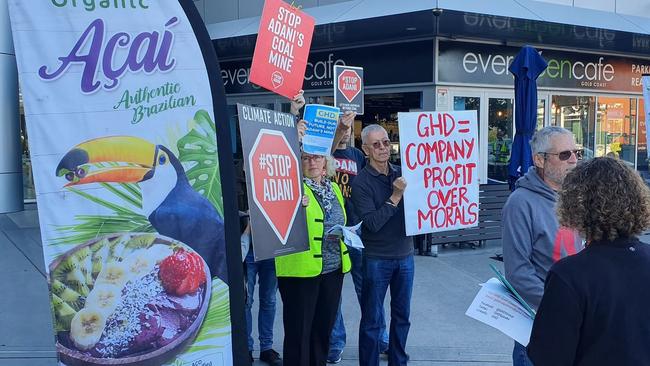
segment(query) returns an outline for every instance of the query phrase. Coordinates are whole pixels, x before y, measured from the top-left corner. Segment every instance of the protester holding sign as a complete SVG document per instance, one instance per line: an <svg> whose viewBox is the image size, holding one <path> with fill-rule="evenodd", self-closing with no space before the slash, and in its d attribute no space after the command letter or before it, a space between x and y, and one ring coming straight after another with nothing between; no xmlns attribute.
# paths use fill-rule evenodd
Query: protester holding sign
<svg viewBox="0 0 650 366"><path fill-rule="evenodd" d="M352 201L359 219L363 221L361 237L365 246L363 258L362 313L359 335L359 359L362 366L379 366L380 341L384 298L390 285L391 291L391 320L388 355L388 362L392 365L405 365L408 360L405 348L410 325L409 320L414 271L413 246L412 239L405 234L404 210L402 198L408 182L401 176L401 168L389 163L391 143L384 128L378 125L369 125L363 129L361 134L364 152L368 155L368 163L352 183Z"/></svg>
<svg viewBox="0 0 650 366"><path fill-rule="evenodd" d="M276 273L283 304L284 338L284 364L290 366L321 366L326 364L330 337L340 299L344 274L350 271L351 264L347 249L340 236L326 236L325 232L336 225L345 225L346 219L343 197L339 188L331 179L334 173L333 159L322 156L303 153L301 159L304 178L303 186L307 201L306 213L309 238L309 251L276 257Z"/></svg>
<svg viewBox="0 0 650 366"><path fill-rule="evenodd" d="M622 160L607 158L597 158L579 165L568 174L559 193L558 212L560 224L578 231L585 236L588 244L583 251L573 256L562 259L551 267L545 282L545 290L534 323L527 353L536 366L579 365L647 365L650 359L650 322L646 319L650 304L650 294L647 290L650 279L650 246L636 238L650 226L650 192L640 176Z"/></svg>
<svg viewBox="0 0 650 366"><path fill-rule="evenodd" d="M568 172L574 168L582 155L582 151L577 149L572 132L560 127L548 126L536 132L531 141L534 165L525 176L517 181L515 190L508 199L503 209L503 226L502 231L504 266L507 279L529 305L537 310L544 291L544 280L551 265L563 257L574 254L580 250L582 245L580 238L575 232L566 228L561 228L555 215L557 194ZM513 366L531 366L525 348L516 341L513 351Z"/></svg>
<svg viewBox="0 0 650 366"><path fill-rule="evenodd" d="M259 360L273 366L282 366L282 361L278 353L273 348L273 326L275 318L277 283L274 258L256 261L253 246L248 244L243 254L245 268L247 288L246 314L249 358L253 362L253 356L254 340L252 336L253 321L252 310L256 283L259 287L258 291L259 301L259 310L257 318L260 350ZM297 116L305 101L302 89L291 101L290 113ZM242 237L242 242L246 241L250 244L251 236L251 229L249 221ZM259 244L264 245L265 241L261 240Z"/></svg>
<svg viewBox="0 0 650 366"><path fill-rule="evenodd" d="M333 155L336 160L336 174L334 179L339 186L345 199L345 206L348 217L348 226L357 225L360 221L355 212L351 198L352 184L356 177L366 164L366 159L364 153L354 146L349 146L352 130L352 124L357 113L348 113L341 118L337 127L337 140L341 139L336 146ZM330 348L328 358L328 363L336 363L340 362L343 350L346 344L346 331L340 306L330 340ZM348 247L352 264L351 273L358 300L361 306L362 272L362 249ZM388 347L388 335L385 329L385 320L383 323L380 350L385 352Z"/></svg>

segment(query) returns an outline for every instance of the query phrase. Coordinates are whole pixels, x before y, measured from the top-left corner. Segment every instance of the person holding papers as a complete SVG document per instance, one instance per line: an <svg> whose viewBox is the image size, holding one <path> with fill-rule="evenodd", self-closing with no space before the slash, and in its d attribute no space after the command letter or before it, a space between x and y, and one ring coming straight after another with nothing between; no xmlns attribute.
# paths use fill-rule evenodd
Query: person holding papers
<svg viewBox="0 0 650 366"><path fill-rule="evenodd" d="M544 281L548 270L553 263L563 257L578 252L582 246L582 241L577 233L572 230L560 227L555 214L557 193L567 173L573 169L582 155L582 150L577 149L572 132L560 127L549 126L537 131L530 141L534 165L526 174L516 182L516 189L509 197L502 211L502 239L504 263L506 278L514 288L533 309L537 309L543 293ZM515 342L513 353L513 366L531 366L524 346Z"/></svg>
<svg viewBox="0 0 650 366"><path fill-rule="evenodd" d="M339 235L327 235L326 232L335 225L345 225L346 219L343 196L338 186L330 178L334 175L335 167L334 160L330 157L303 153L301 157L304 189L308 232L310 251L301 252L275 258L276 272L280 292L283 303L284 341L284 366L322 366L326 364L330 338L336 316L341 294L344 274L350 271L351 264L347 248Z"/></svg>
<svg viewBox="0 0 650 366"><path fill-rule="evenodd" d="M546 279L544 294L535 319L527 353L535 366L593 366L608 365L633 366L650 364L650 322L647 317L650 306L650 246L639 241L637 236L650 226L650 192L639 175L622 160L604 157L584 162L568 174L559 193L558 212L560 224L578 230L587 239L587 246L582 252L559 261L552 266Z"/></svg>

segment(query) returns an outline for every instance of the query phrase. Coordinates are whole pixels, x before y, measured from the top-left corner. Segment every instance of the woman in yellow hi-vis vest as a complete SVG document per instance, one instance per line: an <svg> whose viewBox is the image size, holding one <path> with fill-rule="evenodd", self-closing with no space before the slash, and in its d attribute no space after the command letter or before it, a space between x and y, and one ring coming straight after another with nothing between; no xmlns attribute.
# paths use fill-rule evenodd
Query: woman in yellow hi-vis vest
<svg viewBox="0 0 650 366"><path fill-rule="evenodd" d="M307 200L306 214L310 249L304 252L278 257L275 260L279 289L283 303L284 342L283 349L283 366L326 366L330 335L335 321L341 294L344 274L350 270L351 266L347 248L339 236L324 234L335 225L344 225L346 221L343 198L337 184L330 179L334 174L335 170L333 159L327 157L302 153L303 186Z"/></svg>

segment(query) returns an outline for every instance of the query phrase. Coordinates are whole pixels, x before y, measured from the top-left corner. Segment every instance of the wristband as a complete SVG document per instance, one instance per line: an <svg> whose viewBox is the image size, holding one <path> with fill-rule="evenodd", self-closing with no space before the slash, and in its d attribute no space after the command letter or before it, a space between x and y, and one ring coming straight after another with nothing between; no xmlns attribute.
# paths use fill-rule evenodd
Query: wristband
<svg viewBox="0 0 650 366"><path fill-rule="evenodd" d="M388 204L393 207L397 208L397 205L394 203L390 200L390 199L386 201L386 204Z"/></svg>

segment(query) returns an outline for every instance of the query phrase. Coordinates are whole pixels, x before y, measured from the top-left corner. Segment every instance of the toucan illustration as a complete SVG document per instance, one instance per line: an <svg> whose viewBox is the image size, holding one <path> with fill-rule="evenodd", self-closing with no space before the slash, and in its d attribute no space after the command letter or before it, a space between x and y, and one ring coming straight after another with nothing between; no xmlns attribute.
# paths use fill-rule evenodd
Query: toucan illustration
<svg viewBox="0 0 650 366"><path fill-rule="evenodd" d="M56 170L57 176L63 176L68 182L65 187L85 184L105 182L124 183L138 183L142 191L143 211L155 230L161 234L180 241L190 246L208 263L211 275L218 277L227 283L227 269L223 219L209 201L195 190L191 186L180 161L166 146L154 144L141 138L129 136L111 136L90 140L79 144L66 153L59 163Z"/></svg>

